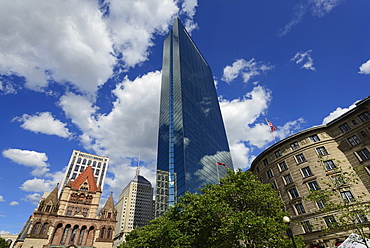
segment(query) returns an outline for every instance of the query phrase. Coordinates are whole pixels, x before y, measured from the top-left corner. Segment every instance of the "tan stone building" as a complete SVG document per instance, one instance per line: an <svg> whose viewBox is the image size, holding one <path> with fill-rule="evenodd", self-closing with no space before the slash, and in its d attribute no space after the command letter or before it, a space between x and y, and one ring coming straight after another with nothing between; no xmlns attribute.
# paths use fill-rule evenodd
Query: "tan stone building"
<svg viewBox="0 0 370 248"><path fill-rule="evenodd" d="M113 236L117 212L115 209L112 194L108 199L105 205L98 215L98 209L102 192L96 183L92 167L88 166L74 181L69 181L64 188L63 192L60 199L58 197L58 186L44 199L40 201L39 205L25 225L14 245L15 248L63 247L82 247L111 248L113 243Z"/></svg>
<svg viewBox="0 0 370 248"><path fill-rule="evenodd" d="M353 206L370 200L370 96L357 103L355 108L325 125L313 127L290 136L274 144L259 155L252 163L250 170L264 183L270 183L274 189L278 190L292 221L292 228L294 235L302 235L308 247L334 247L344 240L348 233L339 231L333 232L321 232L328 226L333 225L341 216L337 211L327 212L321 211L325 206L325 201L310 201L305 198L312 191L323 189L328 189L338 196L337 201L342 201ZM353 173L360 180L356 182L339 180L347 173ZM369 217L359 213L357 222L367 222ZM333 182L334 187L329 189L325 182ZM369 231L367 227L365 231Z"/></svg>

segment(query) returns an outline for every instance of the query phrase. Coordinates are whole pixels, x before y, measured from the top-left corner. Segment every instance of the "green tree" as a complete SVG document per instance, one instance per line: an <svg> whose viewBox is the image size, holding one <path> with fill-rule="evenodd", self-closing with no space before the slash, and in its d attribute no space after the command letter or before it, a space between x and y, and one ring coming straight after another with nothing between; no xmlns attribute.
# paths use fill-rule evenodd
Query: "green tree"
<svg viewBox="0 0 370 248"><path fill-rule="evenodd" d="M0 237L0 248L9 248L10 244L7 242L6 241L4 238Z"/></svg>
<svg viewBox="0 0 370 248"><path fill-rule="evenodd" d="M235 172L229 170L227 176L221 180L220 185L208 185L201 190L202 194L192 194L188 193L181 197L177 203L163 216L152 221L147 226L133 230L126 238L126 242L120 247L160 247L177 247L182 248L193 247L251 247L255 248L262 247L292 247L291 240L285 235L287 227L282 221L283 216L288 215L283 210L283 204L280 198L270 185L263 184L253 175L249 172L243 172L239 170Z"/></svg>
<svg viewBox="0 0 370 248"><path fill-rule="evenodd" d="M365 227L367 230L369 223L367 217L370 213L370 207L369 196L364 192L360 195L355 195L350 191L351 187L358 185L360 181L360 176L363 172L363 168L354 168L350 165L346 166L343 165L343 161L336 160L327 156L319 156L318 164L328 170L327 161L335 161L335 166L331 165L326 177L320 179L321 188L318 190L311 190L306 199L313 202L319 202L322 207L320 211L325 214L328 222L326 225L319 225L318 228L327 233L336 233L342 231L351 231L356 233L363 238L369 238L369 234L365 233Z"/></svg>

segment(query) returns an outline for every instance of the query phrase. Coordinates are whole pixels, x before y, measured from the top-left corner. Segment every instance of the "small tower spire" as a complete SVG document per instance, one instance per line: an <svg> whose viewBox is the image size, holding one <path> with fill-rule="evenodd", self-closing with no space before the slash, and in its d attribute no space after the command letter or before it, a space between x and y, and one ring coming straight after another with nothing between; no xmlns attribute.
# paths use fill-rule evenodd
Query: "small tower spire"
<svg viewBox="0 0 370 248"><path fill-rule="evenodd" d="M136 172L136 176L139 176L140 172L140 156L139 154L138 161Z"/></svg>

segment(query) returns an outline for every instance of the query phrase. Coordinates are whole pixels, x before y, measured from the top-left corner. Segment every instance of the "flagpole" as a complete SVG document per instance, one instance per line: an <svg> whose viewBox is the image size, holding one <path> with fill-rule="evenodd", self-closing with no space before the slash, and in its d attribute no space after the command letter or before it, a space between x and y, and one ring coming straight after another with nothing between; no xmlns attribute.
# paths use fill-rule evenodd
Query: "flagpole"
<svg viewBox="0 0 370 248"><path fill-rule="evenodd" d="M272 136L274 140L274 143L276 143L276 141L275 137L271 131L270 132L270 133Z"/></svg>
<svg viewBox="0 0 370 248"><path fill-rule="evenodd" d="M216 166L218 179L218 184L220 184L219 171L218 166L219 166L216 161Z"/></svg>

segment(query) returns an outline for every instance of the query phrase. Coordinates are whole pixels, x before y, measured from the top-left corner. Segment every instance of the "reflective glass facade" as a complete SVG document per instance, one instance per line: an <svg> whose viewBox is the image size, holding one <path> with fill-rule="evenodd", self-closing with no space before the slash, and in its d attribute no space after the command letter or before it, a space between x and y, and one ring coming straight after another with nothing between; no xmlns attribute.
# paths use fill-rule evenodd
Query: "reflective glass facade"
<svg viewBox="0 0 370 248"><path fill-rule="evenodd" d="M221 165L215 165L218 161L233 170L232 162L225 130L221 114L211 69L179 20L176 19L172 29L166 38L164 44L160 112L158 146L156 194L156 216L160 216L167 210L169 206L177 202L178 197L182 195L187 191L196 192L207 183L219 183L219 178L225 176L227 172L227 168Z"/></svg>

